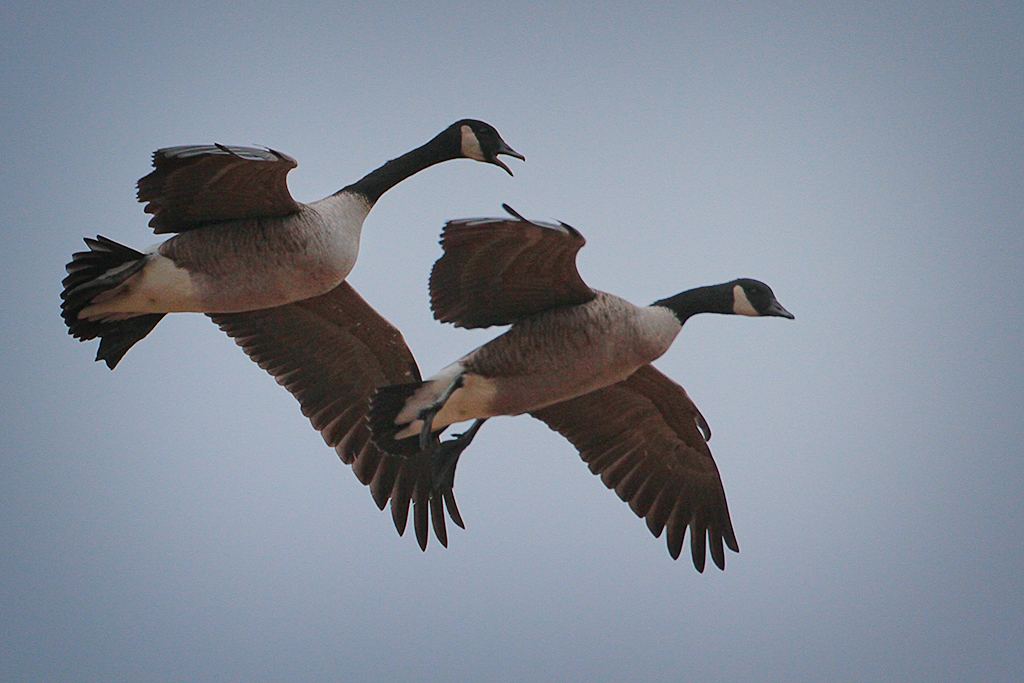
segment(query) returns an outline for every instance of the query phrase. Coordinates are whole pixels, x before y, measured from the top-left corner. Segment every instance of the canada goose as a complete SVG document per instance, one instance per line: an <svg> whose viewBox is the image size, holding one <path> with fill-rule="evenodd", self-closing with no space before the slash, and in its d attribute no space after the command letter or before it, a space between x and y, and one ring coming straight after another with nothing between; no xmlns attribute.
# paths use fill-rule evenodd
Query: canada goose
<svg viewBox="0 0 1024 683"><path fill-rule="evenodd" d="M369 420L374 443L389 453L417 457L433 452L435 484L451 488L456 460L484 421L492 416L530 413L569 439L594 473L642 518L656 537L667 527L668 551L678 559L687 525L690 529L692 562L699 572L704 569L706 536L715 565L724 570L724 544L738 552L721 480L706 441L711 436L706 422L683 389L649 364L666 352L688 318L700 312L793 318L764 283L746 279L685 291L642 308L587 286L576 271L575 256L586 240L569 225L531 222L504 206L515 220L495 218L450 221L442 233L443 256L435 263L430 280L431 305L436 319L465 328L512 324L508 331L425 380L379 388L371 401ZM451 423L476 420L466 433L438 448L437 436Z"/></svg>
<svg viewBox="0 0 1024 683"><path fill-rule="evenodd" d="M274 150L220 145L169 147L153 154L153 171L138 182L138 198L153 217L149 224L156 234L178 233L142 253L101 236L84 239L90 251L74 253L66 268L69 274L63 281L62 314L71 335L83 341L101 337L97 358L113 369L130 347L148 334L167 312L227 313L272 307L328 293L347 277L356 261L363 222L373 205L388 189L421 170L450 159L465 158L490 163L512 173L497 155L526 159L507 145L491 125L468 118L454 123L424 145L384 164L358 181L317 202L303 205L290 197L285 177L297 164L293 158Z"/></svg>

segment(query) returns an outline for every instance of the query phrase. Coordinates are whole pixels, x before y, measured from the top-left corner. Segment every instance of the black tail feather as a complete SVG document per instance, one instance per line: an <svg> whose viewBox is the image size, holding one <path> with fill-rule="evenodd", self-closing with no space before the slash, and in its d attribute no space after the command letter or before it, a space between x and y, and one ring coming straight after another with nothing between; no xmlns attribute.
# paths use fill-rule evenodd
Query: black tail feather
<svg viewBox="0 0 1024 683"><path fill-rule="evenodd" d="M66 267L68 275L63 281L61 314L72 337L84 341L99 337L101 341L96 359L105 361L112 370L128 350L151 331L164 315L160 313L141 315L123 320L99 321L80 319L79 314L98 295L119 286L142 269L146 260L145 254L98 235L95 239L84 238L89 251L75 252Z"/></svg>

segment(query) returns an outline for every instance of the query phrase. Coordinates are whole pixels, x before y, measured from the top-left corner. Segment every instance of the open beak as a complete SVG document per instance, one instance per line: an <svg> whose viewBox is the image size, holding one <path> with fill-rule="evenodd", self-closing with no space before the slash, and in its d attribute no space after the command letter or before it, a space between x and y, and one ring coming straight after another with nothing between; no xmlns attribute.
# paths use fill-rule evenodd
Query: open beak
<svg viewBox="0 0 1024 683"><path fill-rule="evenodd" d="M492 158L488 159L489 162L502 168L511 176L513 175L512 171L498 158L498 155L502 154L519 159L525 162L526 158L522 155L514 150L506 143L502 140L500 145Z"/></svg>

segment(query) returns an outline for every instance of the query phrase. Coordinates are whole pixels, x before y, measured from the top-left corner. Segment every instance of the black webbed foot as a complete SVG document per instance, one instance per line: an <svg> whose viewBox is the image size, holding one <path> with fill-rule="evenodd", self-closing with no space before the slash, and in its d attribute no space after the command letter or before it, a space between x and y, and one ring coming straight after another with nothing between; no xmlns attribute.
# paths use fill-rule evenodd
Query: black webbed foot
<svg viewBox="0 0 1024 683"><path fill-rule="evenodd" d="M431 456L432 482L434 490L451 490L454 486L455 469L459 458L464 450L471 442L486 419L486 418L475 420L472 426L465 432L443 442L435 443L433 452Z"/></svg>

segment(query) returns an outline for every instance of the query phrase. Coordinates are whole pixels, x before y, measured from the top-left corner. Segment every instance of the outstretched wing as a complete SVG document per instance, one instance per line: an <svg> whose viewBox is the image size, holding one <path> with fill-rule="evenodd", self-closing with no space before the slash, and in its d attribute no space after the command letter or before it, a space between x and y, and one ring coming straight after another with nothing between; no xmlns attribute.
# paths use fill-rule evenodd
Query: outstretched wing
<svg viewBox="0 0 1024 683"><path fill-rule="evenodd" d="M734 551L739 551L729 514L722 482L702 431L709 435L704 419L683 388L648 364L617 384L530 413L567 438L577 449L589 468L639 516L645 518L649 529L657 538L667 527L667 545L673 559L680 555L686 527L690 528L691 552L694 565L699 572L704 570L706 542L717 567L725 569L723 542Z"/></svg>
<svg viewBox="0 0 1024 683"><path fill-rule="evenodd" d="M434 265L430 278L431 307L437 320L453 323L459 327L473 328L508 324L552 308L585 303L595 297L595 292L584 283L576 269L575 256L586 242L580 233L566 224L539 223L528 221L503 205L516 218L512 219L492 218L455 220L446 224L440 241L445 253Z"/></svg>
<svg viewBox="0 0 1024 683"><path fill-rule="evenodd" d="M418 542L425 550L428 534L428 516L432 521L439 542L448 544L442 505L446 505L454 523L463 526L451 489L432 492L432 470L428 456L403 458L385 453L372 444L365 417L373 391L380 386L420 380L418 367L399 330L377 313L346 281L326 294L278 307L238 313L210 314L210 318L240 346L251 359L268 372L298 400L303 413L344 462L351 465L359 481L370 487L371 494L382 511L390 499L393 519L400 534L404 532L411 502L414 507L414 525Z"/></svg>
<svg viewBox="0 0 1024 683"><path fill-rule="evenodd" d="M144 211L154 215L149 224L157 234L185 232L212 223L228 220L279 217L298 212L301 206L290 196L285 176L298 163L289 156L272 150L218 145L180 146L161 149L153 154L153 171L138 181L138 200L146 204Z"/></svg>

